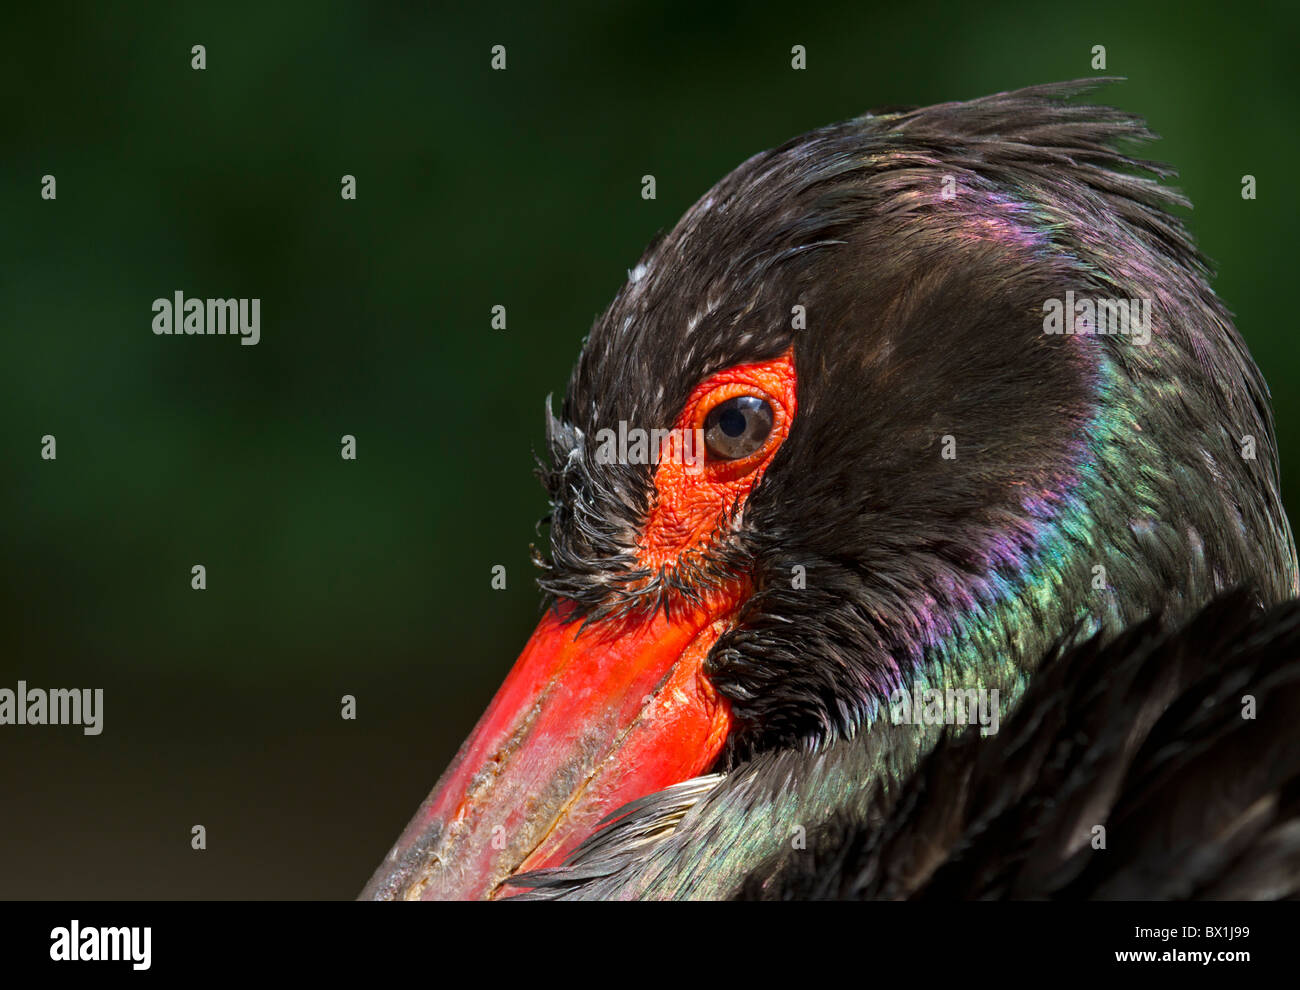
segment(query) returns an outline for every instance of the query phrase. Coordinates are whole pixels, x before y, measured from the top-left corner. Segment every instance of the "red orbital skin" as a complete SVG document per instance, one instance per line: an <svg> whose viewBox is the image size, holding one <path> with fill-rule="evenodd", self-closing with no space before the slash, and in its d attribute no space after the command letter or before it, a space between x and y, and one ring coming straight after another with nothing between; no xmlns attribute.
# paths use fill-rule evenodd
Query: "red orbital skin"
<svg viewBox="0 0 1300 990"><path fill-rule="evenodd" d="M690 552L703 552L720 519L748 497L761 478L774 455L787 435L797 410L796 379L792 347L777 358L764 362L734 366L712 376L694 388L662 449L654 480L656 498L638 548L641 566L655 572ZM721 402L745 394L766 399L773 410L773 427L763 446L748 457L729 462L705 458L704 465L690 463L675 449L687 431L703 430L707 414Z"/></svg>

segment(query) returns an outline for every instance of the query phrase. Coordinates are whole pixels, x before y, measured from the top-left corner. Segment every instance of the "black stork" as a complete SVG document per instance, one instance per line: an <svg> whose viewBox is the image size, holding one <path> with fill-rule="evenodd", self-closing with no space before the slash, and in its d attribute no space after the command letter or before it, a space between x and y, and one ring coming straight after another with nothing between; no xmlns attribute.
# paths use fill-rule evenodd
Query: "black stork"
<svg viewBox="0 0 1300 990"><path fill-rule="evenodd" d="M549 560L536 553L548 610L479 724L363 892L367 898L1257 897L1300 891L1300 620L1295 546L1281 500L1268 388L1209 282L1208 266L1169 207L1186 201L1161 181L1172 173L1123 149L1152 135L1129 113L1076 101L1090 83L1067 83L855 119L803 135L738 166L649 247L585 342L558 419L547 404L549 458L538 468L551 500Z"/></svg>

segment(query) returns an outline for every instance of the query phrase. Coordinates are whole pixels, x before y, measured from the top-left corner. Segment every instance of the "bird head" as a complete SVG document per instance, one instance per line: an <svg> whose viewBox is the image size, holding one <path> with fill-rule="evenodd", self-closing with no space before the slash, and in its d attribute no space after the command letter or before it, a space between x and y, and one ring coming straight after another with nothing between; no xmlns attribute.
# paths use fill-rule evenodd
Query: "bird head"
<svg viewBox="0 0 1300 990"><path fill-rule="evenodd" d="M1271 574L1260 595L1280 598L1296 587L1294 547L1277 495L1277 464L1266 387L1208 281L1206 265L1169 209L1184 201L1159 180L1166 171L1120 150L1126 141L1150 137L1141 122L1115 109L1071 102L1083 86L1067 83L923 109L875 114L817 130L749 159L715 186L647 250L585 342L558 417L547 403L547 456L539 470L550 500L550 554L537 554L548 611L477 727L366 890L366 896L421 898L508 896L618 818L648 822L632 844L650 844L679 827L691 802L764 753L823 750L879 737L874 772L906 773L934 738L924 730L887 734L882 725L891 691L925 685L994 689L1009 708L1051 643L1120 627L1174 601L1193 606L1226 587ZM1126 332L1104 332L1095 305L1119 301L1131 309ZM637 809L657 800L673 812L637 819Z"/></svg>

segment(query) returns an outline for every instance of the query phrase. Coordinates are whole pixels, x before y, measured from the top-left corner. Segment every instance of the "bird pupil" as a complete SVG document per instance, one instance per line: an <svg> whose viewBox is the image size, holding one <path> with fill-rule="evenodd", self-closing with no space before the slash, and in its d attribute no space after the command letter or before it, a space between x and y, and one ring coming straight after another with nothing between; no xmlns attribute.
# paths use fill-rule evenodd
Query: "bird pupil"
<svg viewBox="0 0 1300 990"><path fill-rule="evenodd" d="M731 437L738 437L744 433L747 423L747 418L741 410L734 408L723 410L719 420L719 425L724 433Z"/></svg>
<svg viewBox="0 0 1300 990"><path fill-rule="evenodd" d="M747 457L759 450L770 433L773 425L773 416L770 404L759 396L744 395L731 397L713 407L705 419L705 441L710 456L716 460L728 461Z"/></svg>

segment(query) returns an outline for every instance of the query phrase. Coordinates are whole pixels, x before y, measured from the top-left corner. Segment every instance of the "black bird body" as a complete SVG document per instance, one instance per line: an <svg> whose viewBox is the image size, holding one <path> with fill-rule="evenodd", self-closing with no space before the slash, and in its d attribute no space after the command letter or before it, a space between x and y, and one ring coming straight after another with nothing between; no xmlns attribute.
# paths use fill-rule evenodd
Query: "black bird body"
<svg viewBox="0 0 1300 990"><path fill-rule="evenodd" d="M1065 84L853 120L816 131L747 160L648 249L585 343L560 415L548 421L551 552L539 584L573 628L641 629L695 615L711 631L697 676L723 700L704 773L663 777L576 848L539 863L537 851L566 821L545 799L535 813L547 823L489 869L481 894L556 897L1260 896L1296 890L1296 619L1297 561L1281 499L1268 389L1208 281L1208 267L1168 208L1185 201L1157 180L1168 171L1118 150L1121 143L1150 136L1141 122L1118 110L1068 102L1086 86ZM771 403L776 424L749 469L710 459L701 483L656 464L602 462L595 438L618 423L658 428L705 423L697 405L740 389ZM367 890L371 896L468 896L450 874L476 847L478 774L459 803L431 799ZM897 691L955 687L1000 697L1004 722L996 734L889 717ZM1054 333L1044 313L1075 300L1145 304L1145 330L1100 334L1099 308L1068 332ZM1241 849L1267 847L1290 881L1230 875ZM498 731L491 780L538 731L526 718ZM1186 811L1169 790L1207 790L1207 811ZM579 778L611 762L582 742ZM1109 831L1107 864L1089 855L1098 825ZM1258 691L1259 718L1240 717L1245 688ZM1184 841L1191 866L1160 858ZM1275 763L1244 773L1253 750ZM480 758L469 741L457 763Z"/></svg>
<svg viewBox="0 0 1300 990"><path fill-rule="evenodd" d="M1300 603L1289 601L1261 614L1248 594L1221 596L1176 632L1153 616L1105 644L1099 636L1045 663L1004 733L983 740L972 731L943 739L896 793L877 792L861 814L839 813L810 840L807 854L786 853L750 873L741 895L758 899L1042 898L1169 899L1275 899L1300 895L1300 736L1294 721L1300 710ZM1242 715L1252 698L1259 706L1250 719Z"/></svg>

